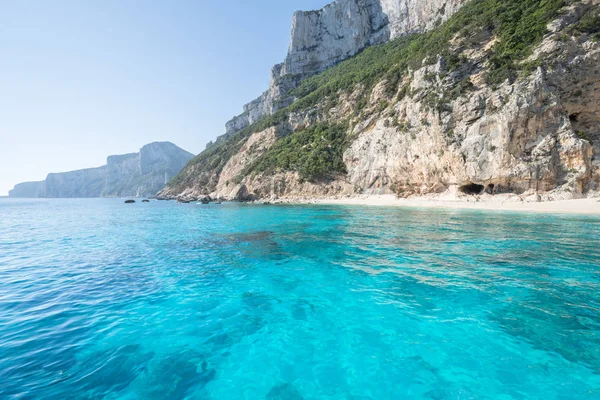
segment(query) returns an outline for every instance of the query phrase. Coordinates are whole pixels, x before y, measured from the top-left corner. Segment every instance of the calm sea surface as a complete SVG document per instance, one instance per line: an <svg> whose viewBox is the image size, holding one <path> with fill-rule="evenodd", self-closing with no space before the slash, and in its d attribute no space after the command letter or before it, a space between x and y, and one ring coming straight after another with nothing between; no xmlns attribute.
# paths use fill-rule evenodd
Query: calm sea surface
<svg viewBox="0 0 600 400"><path fill-rule="evenodd" d="M327 206L180 205L166 202L126 205L120 200L0 200L0 399L265 399L600 399L600 218L492 212Z"/></svg>

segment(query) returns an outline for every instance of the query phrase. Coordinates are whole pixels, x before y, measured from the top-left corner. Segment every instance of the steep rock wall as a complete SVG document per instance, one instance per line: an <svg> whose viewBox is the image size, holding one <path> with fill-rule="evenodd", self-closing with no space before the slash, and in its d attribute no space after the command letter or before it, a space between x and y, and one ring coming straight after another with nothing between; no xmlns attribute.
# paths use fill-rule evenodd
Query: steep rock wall
<svg viewBox="0 0 600 400"><path fill-rule="evenodd" d="M390 38L394 39L410 33L420 32L425 30L429 30L445 21L456 12L467 1L463 0L429 0L425 1L413 0L380 0L382 11L387 16Z"/></svg>
<svg viewBox="0 0 600 400"><path fill-rule="evenodd" d="M272 126L260 132L243 131L205 157L199 156L193 166L184 170L180 179L159 194L166 198L198 198L206 195L233 200L335 196L362 194L393 194L404 196L450 193L469 195L487 193L520 202L600 196L600 35L586 33L580 21L597 21L600 16L600 0L564 2L542 21L539 39L530 41L528 52L515 62L512 75L492 67L492 56L497 53L498 33L485 25L447 34L441 53L438 46L424 58L420 52L397 77L386 73L378 75L378 80L353 82L341 87L338 82L380 58L400 49L414 50L413 41L392 43L333 69L314 82L324 86L333 78L337 92L320 91L316 102L299 101L302 107L289 108L283 116L253 128ZM343 154L345 168L317 179L302 177L302 164L290 164L289 160L324 141L332 145L322 135L295 147L292 142L314 127L324 123L347 126L347 147ZM461 11L472 17L475 10L496 3L480 1ZM530 23L534 7L518 21ZM523 3L511 0L507 10L513 10ZM223 148L225 157L214 157ZM197 173L211 179L195 179ZM287 143L283 149L273 143ZM465 14L456 16L463 22Z"/></svg>
<svg viewBox="0 0 600 400"><path fill-rule="evenodd" d="M293 99L285 99L286 94L301 81L355 55L368 46L385 43L390 40L408 34L427 30L446 20L458 10L467 0L338 0L317 11L299 11L293 14L291 38L288 54L284 62L273 67L271 74L271 83L269 89L258 98L244 106L244 112L226 123L226 135L230 135L240 130L290 104Z"/></svg>
<svg viewBox="0 0 600 400"><path fill-rule="evenodd" d="M122 197L126 196L143 197L152 197L159 191L183 168L194 155L168 142L156 142L145 146L137 153L132 153L123 155L109 156L105 166L62 173L50 173L44 182L33 182L16 185L8 196L15 197L83 198L102 197Z"/></svg>
<svg viewBox="0 0 600 400"><path fill-rule="evenodd" d="M129 153L131 154L109 156L107 159L105 181L101 192L97 197L113 197L122 195L131 196L137 194L137 188L133 180L140 176L139 159L139 153Z"/></svg>
<svg viewBox="0 0 600 400"><path fill-rule="evenodd" d="M39 181L37 182L28 182L17 184L13 189L9 191L9 197L33 198L44 197L44 181Z"/></svg>
<svg viewBox="0 0 600 400"><path fill-rule="evenodd" d="M62 173L52 173L47 176L44 185L45 188L43 197L56 198L81 198L100 197L105 183L106 171L106 166Z"/></svg>

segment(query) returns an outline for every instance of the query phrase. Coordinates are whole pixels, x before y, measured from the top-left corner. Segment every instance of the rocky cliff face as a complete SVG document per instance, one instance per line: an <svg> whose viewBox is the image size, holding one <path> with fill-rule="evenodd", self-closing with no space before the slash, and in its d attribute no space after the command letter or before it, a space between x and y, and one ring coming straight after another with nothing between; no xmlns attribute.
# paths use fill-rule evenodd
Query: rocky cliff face
<svg viewBox="0 0 600 400"><path fill-rule="evenodd" d="M391 41L372 52L365 52L307 80L295 81L295 100L267 119L259 113L254 116L259 122L241 122L205 153L198 156L158 195L165 198L210 196L237 200L370 194L422 195L449 192L465 196L483 194L504 194L531 201L600 196L600 0L543 2L532 0L506 0L500 9L497 1L339 1L317 12L295 14L289 59L274 72L313 75L364 47L412 32L430 29L429 33ZM347 136L342 147L324 133L304 140L308 131L325 123L344 127ZM329 171L327 159L339 153L344 167ZM357 21L352 30L345 30L343 21ZM321 176L315 180L312 172L314 165ZM342 31L357 39L351 42ZM283 75L289 81L298 77Z"/></svg>
<svg viewBox="0 0 600 400"><path fill-rule="evenodd" d="M14 197L84 198L95 197L152 197L165 186L167 182L179 172L193 156L193 155L168 142L156 142L143 147L139 153L111 156L107 157L107 164L101 167L61 173L50 173L44 182L32 182L16 185L14 189L9 192L9 196Z"/></svg>
<svg viewBox="0 0 600 400"><path fill-rule="evenodd" d="M446 20L468 0L338 0L317 11L298 11L293 15L291 39L287 57L284 62L273 67L271 74L271 83L269 89L258 98L244 106L242 114L234 118L226 124L226 134L232 134L289 105L294 99L286 96L301 81L355 55L367 47L385 42L411 33L424 31Z"/></svg>
<svg viewBox="0 0 600 400"><path fill-rule="evenodd" d="M37 182L28 182L17 184L9 193L9 197L34 198L43 197L44 191L44 181L39 181Z"/></svg>
<svg viewBox="0 0 600 400"><path fill-rule="evenodd" d="M100 197L100 195L105 183L107 169L105 166L62 173L52 173L47 176L43 186L43 197L56 198L75 198ZM9 196L12 194L9 191Z"/></svg>

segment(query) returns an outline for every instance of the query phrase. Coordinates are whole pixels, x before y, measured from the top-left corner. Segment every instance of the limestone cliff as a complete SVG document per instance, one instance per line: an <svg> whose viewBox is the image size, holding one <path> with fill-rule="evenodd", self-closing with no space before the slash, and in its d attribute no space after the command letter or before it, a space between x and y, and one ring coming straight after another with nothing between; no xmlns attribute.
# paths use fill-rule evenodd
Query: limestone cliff
<svg viewBox="0 0 600 400"><path fill-rule="evenodd" d="M600 195L600 0L575 1L497 0L458 1L358 0L336 2L317 12L295 13L291 48L284 64L274 67L274 78L269 92L247 109L246 117L228 125L228 133L196 158L158 195L165 198L210 196L237 200L366 194L393 194L405 196L447 192L470 194L508 194L532 201ZM289 86L277 96L271 95L280 78Z"/></svg>
<svg viewBox="0 0 600 400"><path fill-rule="evenodd" d="M293 15L291 39L287 56L284 62L272 67L270 88L258 98L244 106L242 114L234 118L226 124L226 134L231 134L248 126L290 104L294 99L287 96L292 89L296 87L301 80L323 71L328 68L355 55L367 47L378 44L412 33L426 30L443 21L456 12L466 0L338 0L317 11L298 11Z"/></svg>
<svg viewBox="0 0 600 400"><path fill-rule="evenodd" d="M34 198L43 197L44 193L44 181L38 181L36 182L26 182L18 184L9 192L9 197Z"/></svg>
<svg viewBox="0 0 600 400"><path fill-rule="evenodd" d="M107 164L101 167L61 173L52 173L48 175L45 181L18 184L8 195L13 197L81 198L100 197L152 197L165 186L167 182L179 172L194 155L183 150L170 142L155 142L142 147L139 153L111 156L107 157Z"/></svg>
<svg viewBox="0 0 600 400"><path fill-rule="evenodd" d="M44 182L42 191L43 195L38 197L59 198L75 198L100 197L103 188L105 183L107 169L105 165L101 167L86 169L61 173L50 173ZM13 196L13 192L9 192L9 196Z"/></svg>

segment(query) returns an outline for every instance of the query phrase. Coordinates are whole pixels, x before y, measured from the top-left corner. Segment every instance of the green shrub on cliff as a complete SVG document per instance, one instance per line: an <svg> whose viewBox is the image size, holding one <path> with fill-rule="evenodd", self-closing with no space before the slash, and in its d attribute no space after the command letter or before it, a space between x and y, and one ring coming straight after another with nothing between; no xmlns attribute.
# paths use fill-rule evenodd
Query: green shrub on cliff
<svg viewBox="0 0 600 400"><path fill-rule="evenodd" d="M572 31L580 33L584 33L589 35L595 40L600 40L600 10L596 9L590 9L587 13L583 15L579 22L572 27Z"/></svg>
<svg viewBox="0 0 600 400"><path fill-rule="evenodd" d="M326 179L337 175L346 173L346 168L342 158L348 143L345 125L337 124L322 123L315 126L290 135L277 141L273 147L243 173L246 174L254 172L295 171L299 172L301 178L310 181Z"/></svg>
<svg viewBox="0 0 600 400"><path fill-rule="evenodd" d="M387 79L391 88L395 91L401 76L411 69L419 68L424 58L434 63L437 55L445 56L449 70L454 70L469 61L452 53L450 43L454 37L472 37L483 31L487 32L489 37L496 36L498 41L491 51L488 81L495 84L507 79L515 79L520 68L518 62L530 55L534 46L540 42L546 32L548 23L557 16L560 9L566 4L566 0L473 0L464 6L444 24L427 33L408 36L391 41L385 44L367 48L357 56L304 81L291 94L300 99L292 106L296 109L306 108L316 104L324 98L341 90L351 90L358 84L370 88L383 79Z"/></svg>
<svg viewBox="0 0 600 400"><path fill-rule="evenodd" d="M281 123L287 116L286 110L281 111L265 118L235 133L229 137L217 142L192 159L185 168L174 177L168 186L177 187L187 186L195 183L200 186L216 186L216 182L210 182L211 177L220 173L230 158L238 152L246 141L253 133L258 132ZM194 171L193 175L188 171Z"/></svg>
<svg viewBox="0 0 600 400"><path fill-rule="evenodd" d="M514 80L522 70L531 71L535 65L521 63L546 34L547 24L557 16L561 8L577 0L471 0L446 22L429 32L407 36L381 45L369 47L356 56L304 81L290 93L297 99L292 105L218 142L193 159L171 182L171 186L187 186L193 183L213 189L216 184L215 179L229 159L236 154L251 134L286 121L290 112L307 110L326 100L337 97L340 91L351 91L358 85L367 91L383 79L387 80L386 94L391 98L396 92L402 80L409 70L419 68L425 59L430 63L435 62L438 55L444 56L448 71L454 71L469 66L469 60L452 51L451 41L460 37L470 45L480 44L478 37L496 38L496 43L489 52L489 68L486 76L488 83L496 85L507 79ZM256 171L272 169L298 170L305 179L311 180L346 171L340 156L347 140L343 130L335 125L324 125L297 133L280 140L252 169ZM596 8L585 15L574 28L579 32L597 37L600 33L598 12ZM451 101L464 90L470 90L470 80L464 78L449 96ZM408 87L404 85L397 98L404 97L408 92ZM363 103L358 104L357 113L367 102L363 97Z"/></svg>

